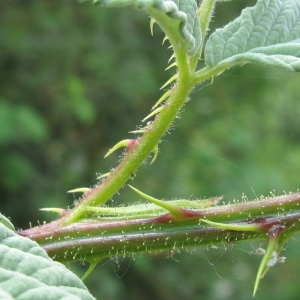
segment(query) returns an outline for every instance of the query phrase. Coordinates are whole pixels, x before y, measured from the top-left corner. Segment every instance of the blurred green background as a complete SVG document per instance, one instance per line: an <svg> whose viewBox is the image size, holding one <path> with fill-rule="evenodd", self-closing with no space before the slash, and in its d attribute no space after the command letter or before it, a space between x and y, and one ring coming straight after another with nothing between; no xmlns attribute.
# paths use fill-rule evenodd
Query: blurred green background
<svg viewBox="0 0 300 300"><path fill-rule="evenodd" d="M117 9L100 9L88 3L81 4L70 0L27 1L1 0L0 5L0 182L1 212L10 217L17 228L23 228L56 218L52 214L39 211L42 207L71 207L76 197L66 193L69 189L97 184L96 174L107 172L116 165L118 154L103 159L104 154L114 143L131 136L128 132L136 128L162 93L158 88L173 74L174 70L163 71L171 54L166 45L161 46L163 35L156 26L154 37L150 36L149 19L144 13L131 8ZM200 198L224 195L226 201L241 199L244 193L250 200L264 194L295 191L299 188L300 156L300 120L299 85L300 75L279 70L248 65L228 71L215 79L213 84L207 82L196 88L172 131L163 138L158 159L153 165L146 164L141 167L134 181L135 186L145 192L159 198L189 197ZM125 259L115 258L102 262L85 283L97 299L251 299L254 276L261 258L256 252L257 247L265 247L263 242L246 242L233 245L182 250L169 259L166 255L156 256L138 255ZM300 289L298 284L300 265L298 261L299 237L295 237L288 242L282 255L287 257L286 263L274 266L261 283L256 299L299 299ZM218 4L211 29L222 26L239 15L242 8L256 2L246 0ZM114 203L140 200L133 192L125 188L113 199ZM71 266L81 276L87 266Z"/></svg>

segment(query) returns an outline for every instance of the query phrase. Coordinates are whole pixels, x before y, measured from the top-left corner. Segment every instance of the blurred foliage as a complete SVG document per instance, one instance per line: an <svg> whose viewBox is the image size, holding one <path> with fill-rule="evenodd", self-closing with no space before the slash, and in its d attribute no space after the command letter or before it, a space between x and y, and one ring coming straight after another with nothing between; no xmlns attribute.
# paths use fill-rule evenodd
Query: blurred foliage
<svg viewBox="0 0 300 300"><path fill-rule="evenodd" d="M27 228L30 221L34 226L38 220L49 221L53 216L37 210L43 207L65 207L72 204L75 198L65 193L69 189L96 184L96 173L106 173L118 159L117 153L104 161L103 155L114 143L129 136L128 131L134 130L161 94L159 88L174 71L163 71L172 52L161 46L163 35L155 26L154 37L150 36L149 19L144 14L133 9L98 9L89 3L79 4L73 0L31 1L1 0L0 5L0 184L1 212L10 217L16 227ZM247 65L229 71L195 89L174 127L163 139L157 161L151 166L147 162L139 171L133 185L147 193L160 198L185 197L209 197L224 194L226 202L242 198L243 193L251 199L274 190L276 194L297 190L300 167L300 134L299 75L276 70ZM250 299L256 270L260 259L254 250L264 244L252 242L221 246L217 249L190 249L188 255L183 248L168 259L169 254L114 259L102 262L86 282L94 296L103 299ZM274 267L262 282L256 299L298 299L299 291L296 278L300 275L300 266L297 260L299 242L297 237L288 243L283 255L288 257L286 263ZM219 3L211 28L222 26L239 15L241 7L255 4L255 0ZM114 201L134 201L139 200L131 190L123 189Z"/></svg>

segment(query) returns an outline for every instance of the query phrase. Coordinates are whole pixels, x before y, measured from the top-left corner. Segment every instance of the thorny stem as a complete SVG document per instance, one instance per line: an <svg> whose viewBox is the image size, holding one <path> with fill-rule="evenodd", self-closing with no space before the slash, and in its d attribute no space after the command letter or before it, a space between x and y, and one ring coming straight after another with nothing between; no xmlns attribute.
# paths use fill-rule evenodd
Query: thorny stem
<svg viewBox="0 0 300 300"><path fill-rule="evenodd" d="M207 66L199 71L195 71L198 59L201 55L202 47L194 57L188 57L182 46L178 30L169 25L165 14L150 7L146 10L160 25L170 41L174 51L178 73L169 80L177 79L175 86L168 91L162 99L166 100L165 104L159 107L153 113L158 113L153 122L146 126L142 136L136 139L122 141L124 145L131 144L121 162L102 183L87 192L78 204L71 210L63 211L60 219L54 222L19 232L20 235L28 237L38 242L48 253L52 257L59 261L64 262L79 260L89 261L93 267L102 257L117 256L145 252L155 253L166 250L173 251L194 246L236 242L242 240L265 239L271 240L268 255L263 258L255 284L254 294L257 288L260 278L267 268L270 254L275 248L281 248L286 239L294 233L300 231L300 193L294 193L287 195L270 197L262 199L206 208L190 209L174 207L170 209L170 204L161 205L159 200L154 199L158 205L170 211L155 217L145 215L141 212L138 218L133 218L109 221L100 217L91 219L88 213L88 208L102 205L114 195L126 182L148 156L157 146L160 140L170 127L194 87L198 84L221 73L237 64L248 63L240 61L231 63L222 62L212 67ZM204 39L216 0L204 0L198 11L199 16L203 20L201 31ZM275 228L283 229L280 235L280 246L277 237L272 239L267 235Z"/></svg>
<svg viewBox="0 0 300 300"><path fill-rule="evenodd" d="M126 154L120 164L111 173L100 185L86 193L84 199L81 200L75 208L67 212L61 219L61 225L68 225L79 220L86 211L86 206L93 206L103 204L113 196L127 181L149 155L170 126L188 97L194 86L218 74L224 70L224 66L220 66L213 68L205 68L191 75L188 68L183 64L178 67L180 71L178 80L169 97L167 104L165 105L166 109L161 111L149 128L141 138L137 139L130 149Z"/></svg>
<svg viewBox="0 0 300 300"><path fill-rule="evenodd" d="M161 138L167 131L183 106L192 90L196 85L223 72L229 65L220 65L212 68L206 67L199 71L194 72L194 66L190 65L189 58L185 50L178 41L180 39L178 30L173 30L169 26L169 24L164 15L150 7L147 12L157 20L169 39L174 51L178 73L177 74L177 81L174 87L170 90L170 94L165 105L160 107L160 112L149 126L143 135L135 140L127 151L121 162L110 174L103 182L94 188L89 190L73 209L65 211L62 217L55 224L59 226L66 226L78 221L84 217L86 212L86 208L91 206L102 205L110 199L117 191L123 187L126 182L157 146ZM213 4L210 4L210 14L212 10ZM209 2L213 3L215 1L204 1L204 3Z"/></svg>
<svg viewBox="0 0 300 300"><path fill-rule="evenodd" d="M283 226L284 230L280 236L287 237L296 232L300 231L300 192L286 195L269 197L263 199L211 207L196 211L188 210L185 219L177 219L167 213L155 218L115 221L93 221L77 223L61 228L51 226L52 223L18 232L20 235L28 237L38 242L48 253L52 257L59 261L64 262L78 260L94 261L100 257L115 256L124 256L131 253L146 252L152 253L167 250L185 249L192 246L209 245L234 242L242 240L264 239L268 238L268 231L274 226ZM200 219L205 219L215 222L220 222L240 225L253 224L258 226L252 231L230 230L213 227L204 223Z"/></svg>
<svg viewBox="0 0 300 300"><path fill-rule="evenodd" d="M160 113L160 114L151 125L151 128L142 137L138 139L134 146L128 151L122 161L106 180L99 186L87 193L85 197L74 210L69 213L66 224L70 224L79 219L85 211L85 207L89 205L93 206L104 203L114 195L126 182L148 156L167 130L176 116L180 108L185 101L192 88L190 80L180 76L173 93L165 110Z"/></svg>
<svg viewBox="0 0 300 300"><path fill-rule="evenodd" d="M84 215L87 206L92 206L104 204L107 201L121 188L149 155L157 145L162 137L167 131L183 106L192 90L196 85L222 72L227 66L220 66L213 68L205 68L195 73L190 71L187 54L181 49L174 47L174 52L176 57L178 72L178 79L175 86L171 90L169 98L164 107L151 124L142 137L138 138L134 144L128 150L121 162L101 184L87 192L82 200L71 210L66 212L61 220L61 224L68 225L79 220ZM168 37L172 36L172 32L170 32ZM168 29L164 30L168 33Z"/></svg>

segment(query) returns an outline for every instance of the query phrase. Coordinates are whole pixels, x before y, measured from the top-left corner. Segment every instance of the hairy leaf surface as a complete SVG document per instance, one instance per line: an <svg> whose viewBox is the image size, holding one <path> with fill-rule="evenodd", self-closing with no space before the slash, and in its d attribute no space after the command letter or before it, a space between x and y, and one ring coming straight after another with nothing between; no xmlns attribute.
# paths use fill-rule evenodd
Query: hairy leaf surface
<svg viewBox="0 0 300 300"><path fill-rule="evenodd" d="M1 214L0 215L0 223L2 223L4 225L8 228L12 230L14 230L14 226L13 225L10 221L10 220L5 217Z"/></svg>
<svg viewBox="0 0 300 300"><path fill-rule="evenodd" d="M182 39L180 42L189 55L194 55L199 49L201 45L202 40L200 26L200 22L199 18L197 14L197 5L195 0L134 0L97 0L94 2L102 6L119 7L129 5L134 5L138 8L144 10L152 16L153 9L157 12L163 14L168 17L168 21L171 27L176 27L176 30L179 32Z"/></svg>
<svg viewBox="0 0 300 300"><path fill-rule="evenodd" d="M296 0L259 0L254 7L243 9L241 16L223 28L215 31L208 40L205 49L205 59L207 66L212 67L221 64L228 65L228 66L250 62L257 63L262 65L279 67L291 71L300 71L300 1Z"/></svg>
<svg viewBox="0 0 300 300"><path fill-rule="evenodd" d="M42 248L35 242L27 238L21 237L8 228L10 226L10 221L1 215L0 230L0 299L20 299L24 300L41 299L79 299L94 299L80 279L63 265L50 259ZM9 225L7 228L4 224Z"/></svg>

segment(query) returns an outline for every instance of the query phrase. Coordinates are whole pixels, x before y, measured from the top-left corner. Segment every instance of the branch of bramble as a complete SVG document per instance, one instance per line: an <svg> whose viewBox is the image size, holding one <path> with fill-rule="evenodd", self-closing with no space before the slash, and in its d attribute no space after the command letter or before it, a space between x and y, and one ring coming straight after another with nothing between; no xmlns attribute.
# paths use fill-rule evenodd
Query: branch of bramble
<svg viewBox="0 0 300 300"><path fill-rule="evenodd" d="M178 249L184 249L195 246L212 245L223 243L231 243L243 240L267 239L269 230L274 226L281 225L284 229L281 237L286 238L296 232L300 231L300 193L293 193L285 195L269 197L251 201L209 207L202 210L183 210L182 217L175 217L170 213L166 213L154 218L113 221L92 220L79 222L68 226L59 228L57 221L37 227L18 232L20 235L28 237L36 241L46 250L49 255L59 261L64 262L78 260L84 260L91 261L93 257L122 256L129 254L142 252L149 253L174 250L174 247Z"/></svg>

